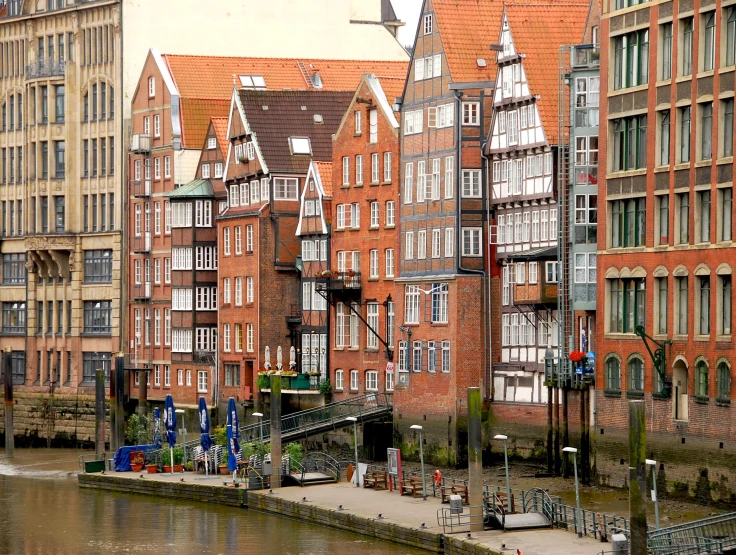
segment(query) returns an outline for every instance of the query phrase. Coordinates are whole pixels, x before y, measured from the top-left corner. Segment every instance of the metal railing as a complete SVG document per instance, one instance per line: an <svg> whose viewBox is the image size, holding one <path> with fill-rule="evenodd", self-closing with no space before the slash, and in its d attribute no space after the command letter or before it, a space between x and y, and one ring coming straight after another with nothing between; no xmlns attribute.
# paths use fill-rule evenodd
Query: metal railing
<svg viewBox="0 0 736 555"><path fill-rule="evenodd" d="M462 507L463 512L457 513L452 511L451 507L443 507L437 510L437 521L438 525L443 527L443 533L451 533L465 532L469 531L472 524L485 524L486 517L484 508L480 507L481 510L474 515L471 510L479 507L467 506Z"/></svg>
<svg viewBox="0 0 736 555"><path fill-rule="evenodd" d="M349 271L326 271L320 277L319 275L316 284L324 286L319 288L325 288L329 290L354 289L358 289L361 288L361 272Z"/></svg>
<svg viewBox="0 0 736 555"><path fill-rule="evenodd" d="M65 61L61 60L57 62L52 59L44 58L40 58L26 66L26 78L30 79L42 77L61 76L65 76Z"/></svg>
<svg viewBox="0 0 736 555"><path fill-rule="evenodd" d="M307 473L318 472L334 477L337 482L339 482L341 473L340 467L340 463L335 459L329 455L319 452L308 452L300 464L292 460L290 462L290 469L291 475L301 483L303 483Z"/></svg>
<svg viewBox="0 0 736 555"><path fill-rule="evenodd" d="M719 554L726 550L736 548L736 513L728 513L700 520L648 531L648 546L654 555L686 555Z"/></svg>

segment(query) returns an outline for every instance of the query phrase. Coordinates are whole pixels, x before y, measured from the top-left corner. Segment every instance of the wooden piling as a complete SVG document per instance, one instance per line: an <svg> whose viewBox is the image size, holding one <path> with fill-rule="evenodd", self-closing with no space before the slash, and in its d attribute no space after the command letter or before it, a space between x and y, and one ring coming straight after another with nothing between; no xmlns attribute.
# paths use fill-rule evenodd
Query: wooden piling
<svg viewBox="0 0 736 555"><path fill-rule="evenodd" d="M569 388L565 386L562 389L562 447L569 447L569 432L568 409L568 396ZM564 457L562 460L562 467L563 477L569 478L570 472L569 457Z"/></svg>
<svg viewBox="0 0 736 555"><path fill-rule="evenodd" d="M270 431L271 459L273 472L271 478L271 489L279 488L281 484L281 462L282 456L281 433L281 385L282 381L280 375L271 375Z"/></svg>
<svg viewBox="0 0 736 555"><path fill-rule="evenodd" d="M643 400L629 401L629 480L630 542L629 555L647 555L647 547L646 494L646 438L645 405Z"/></svg>
<svg viewBox="0 0 736 555"><path fill-rule="evenodd" d="M482 494L483 488L482 465L481 430L481 393L479 387L470 387L468 391L468 489L470 517L470 532L483 531Z"/></svg>
<svg viewBox="0 0 736 555"><path fill-rule="evenodd" d="M14 455L14 430L13 409L14 411L13 390L12 361L11 356L12 351L10 347L5 347L4 352L4 402L5 414L4 418L5 426L5 454L6 458L12 458Z"/></svg>
<svg viewBox="0 0 736 555"><path fill-rule="evenodd" d="M547 436L546 440L547 458L547 473L552 474L554 470L553 421L553 388L548 385L547 392Z"/></svg>
<svg viewBox="0 0 736 555"><path fill-rule="evenodd" d="M95 402L95 429L96 453L98 460L104 455L105 451L105 375L103 369L98 369L96 373Z"/></svg>

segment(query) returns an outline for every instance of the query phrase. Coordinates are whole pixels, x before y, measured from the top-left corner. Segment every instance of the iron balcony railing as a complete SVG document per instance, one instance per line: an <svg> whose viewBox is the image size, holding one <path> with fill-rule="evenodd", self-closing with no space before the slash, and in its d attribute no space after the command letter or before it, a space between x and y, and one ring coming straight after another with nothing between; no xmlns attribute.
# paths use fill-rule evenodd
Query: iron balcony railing
<svg viewBox="0 0 736 555"><path fill-rule="evenodd" d="M322 286L317 288L331 290L357 290L361 288L361 272L349 271L325 271L320 278L318 275L317 284Z"/></svg>
<svg viewBox="0 0 736 555"><path fill-rule="evenodd" d="M63 77L65 74L65 60L55 61L53 59L41 58L26 66L26 78L29 79L44 77L52 77L56 76Z"/></svg>

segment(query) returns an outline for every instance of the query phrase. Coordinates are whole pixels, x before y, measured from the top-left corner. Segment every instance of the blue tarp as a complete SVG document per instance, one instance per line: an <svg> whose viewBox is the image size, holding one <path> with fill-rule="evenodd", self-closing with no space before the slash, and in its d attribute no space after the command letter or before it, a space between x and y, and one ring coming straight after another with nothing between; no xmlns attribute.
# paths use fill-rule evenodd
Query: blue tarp
<svg viewBox="0 0 736 555"><path fill-rule="evenodd" d="M115 471L122 472L131 471L130 460L129 456L131 452L140 451L146 452L155 449L155 445L151 444L149 445L125 446L118 449L115 454L113 459Z"/></svg>

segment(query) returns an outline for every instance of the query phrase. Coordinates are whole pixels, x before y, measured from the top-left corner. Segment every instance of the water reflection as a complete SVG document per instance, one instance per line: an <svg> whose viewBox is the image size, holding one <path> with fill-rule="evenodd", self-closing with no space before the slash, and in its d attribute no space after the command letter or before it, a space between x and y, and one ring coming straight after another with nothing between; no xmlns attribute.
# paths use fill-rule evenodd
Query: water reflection
<svg viewBox="0 0 736 555"><path fill-rule="evenodd" d="M401 546L368 540L359 536L240 509L130 495L98 492L78 489L75 477L68 474L76 468L77 451L17 450L12 465L0 455L0 554L49 555L116 553L214 554L235 553L286 554L326 553L345 554L356 548L363 554L375 555L420 554Z"/></svg>

